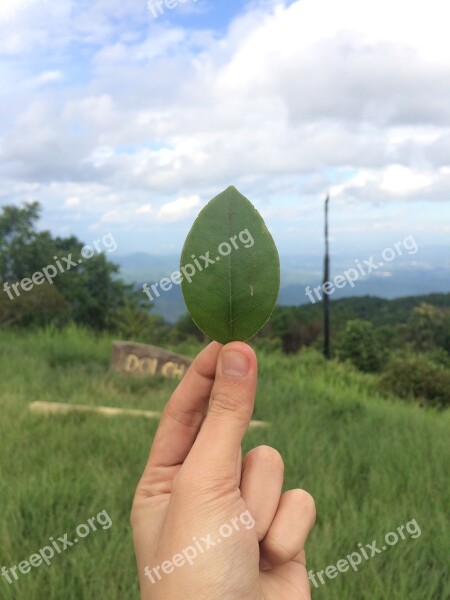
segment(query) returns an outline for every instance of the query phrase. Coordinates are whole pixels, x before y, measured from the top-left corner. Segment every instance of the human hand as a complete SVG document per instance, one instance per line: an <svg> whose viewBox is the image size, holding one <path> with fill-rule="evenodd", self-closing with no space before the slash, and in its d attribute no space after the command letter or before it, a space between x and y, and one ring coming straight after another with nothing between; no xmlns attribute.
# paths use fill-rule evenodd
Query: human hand
<svg viewBox="0 0 450 600"><path fill-rule="evenodd" d="M214 341L198 355L166 406L142 477L136 491L131 518L142 600L310 600L310 593L305 558L304 545L315 520L314 500L307 492L297 489L282 494L284 464L280 454L271 447L261 446L250 451L242 462L241 443L252 416L257 380L257 361L254 351L245 343L233 342L224 346Z"/></svg>

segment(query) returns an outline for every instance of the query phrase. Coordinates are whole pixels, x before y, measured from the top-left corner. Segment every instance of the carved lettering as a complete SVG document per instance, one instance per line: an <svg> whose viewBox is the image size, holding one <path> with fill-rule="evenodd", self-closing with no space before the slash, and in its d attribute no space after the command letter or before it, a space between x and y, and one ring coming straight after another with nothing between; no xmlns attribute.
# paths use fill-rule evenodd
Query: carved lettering
<svg viewBox="0 0 450 600"><path fill-rule="evenodd" d="M177 363L170 361L164 364L161 370L161 374L165 377L170 378L177 378L181 379L184 376L186 368L185 365Z"/></svg>
<svg viewBox="0 0 450 600"><path fill-rule="evenodd" d="M139 367L139 359L136 355L132 354L129 354L126 359L124 370L128 373L132 373L137 371Z"/></svg>
<svg viewBox="0 0 450 600"><path fill-rule="evenodd" d="M140 361L140 371L144 374L148 374L152 376L156 374L158 366L158 359L154 358L142 358Z"/></svg>
<svg viewBox="0 0 450 600"><path fill-rule="evenodd" d="M130 375L151 377L159 375L172 379L182 379L192 360L189 358L154 346L130 342L114 342L111 363L111 369L120 371Z"/></svg>

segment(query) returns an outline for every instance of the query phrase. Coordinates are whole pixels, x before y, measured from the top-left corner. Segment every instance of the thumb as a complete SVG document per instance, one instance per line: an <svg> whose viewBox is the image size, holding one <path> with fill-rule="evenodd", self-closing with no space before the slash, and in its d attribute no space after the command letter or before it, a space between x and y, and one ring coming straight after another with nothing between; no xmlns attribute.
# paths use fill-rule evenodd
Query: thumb
<svg viewBox="0 0 450 600"><path fill-rule="evenodd" d="M217 475L218 471L232 475L236 473L236 466L241 447L242 440L248 428L253 412L257 380L257 361L255 353L251 347L241 342L233 342L224 346L219 355L216 370L215 381L211 394L208 413L191 451L191 459L197 467Z"/></svg>

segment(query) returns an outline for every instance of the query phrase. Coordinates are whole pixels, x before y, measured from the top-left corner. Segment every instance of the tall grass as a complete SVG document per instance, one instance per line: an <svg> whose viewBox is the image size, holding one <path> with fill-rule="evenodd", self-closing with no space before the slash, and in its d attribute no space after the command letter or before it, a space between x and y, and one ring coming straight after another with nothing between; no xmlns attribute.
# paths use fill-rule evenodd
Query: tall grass
<svg viewBox="0 0 450 600"><path fill-rule="evenodd" d="M129 511L136 484L142 472L157 423L133 418L103 418L92 414L46 417L28 412L28 403L37 400L160 409L176 384L158 379L134 379L107 372L112 339L71 327L61 332L54 330L25 333L0 331L1 475L0 482L0 567L15 565L66 532L72 537L76 526L105 509L114 523L110 529L97 531L53 559L52 565L36 568L10 585L1 577L0 598L7 600L135 599L139 597L129 525ZM258 444L273 444L283 455L286 466L285 486L307 488L317 500L318 520L307 548L309 567L317 572L352 553L359 543L367 544L415 518L423 531L419 538L405 540L360 566L358 573L347 572L313 590L313 597L334 600L445 600L450 594L446 577L448 532L446 528L449 413L438 413L377 395L376 380L336 363L325 363L319 354L309 351L291 357L261 351L259 386L254 417L271 421L271 428L247 433L244 451ZM199 348L188 343L180 351L191 355Z"/></svg>

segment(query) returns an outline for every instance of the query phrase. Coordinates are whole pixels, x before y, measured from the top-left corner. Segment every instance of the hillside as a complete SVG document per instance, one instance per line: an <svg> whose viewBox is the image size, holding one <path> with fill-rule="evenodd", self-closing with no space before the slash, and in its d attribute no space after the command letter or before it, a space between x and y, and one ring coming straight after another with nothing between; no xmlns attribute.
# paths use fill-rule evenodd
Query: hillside
<svg viewBox="0 0 450 600"><path fill-rule="evenodd" d="M338 299L331 302L331 318L335 327L339 327L347 321L353 319L362 319L370 321L376 326L395 325L407 322L415 308L424 303L440 308L450 308L450 293L431 294L405 297L391 299L387 299L374 296L352 297ZM323 308L320 303L291 307L299 319L308 321L322 317Z"/></svg>

